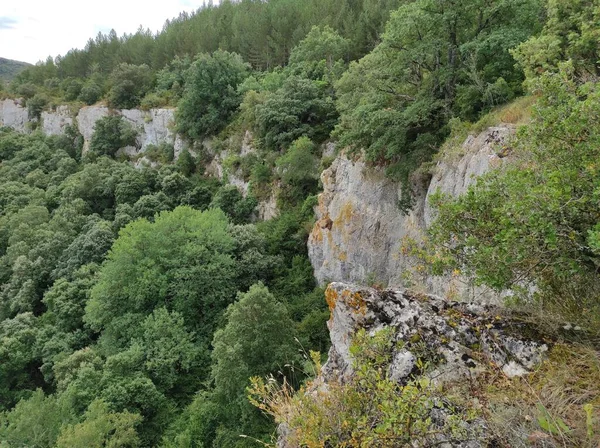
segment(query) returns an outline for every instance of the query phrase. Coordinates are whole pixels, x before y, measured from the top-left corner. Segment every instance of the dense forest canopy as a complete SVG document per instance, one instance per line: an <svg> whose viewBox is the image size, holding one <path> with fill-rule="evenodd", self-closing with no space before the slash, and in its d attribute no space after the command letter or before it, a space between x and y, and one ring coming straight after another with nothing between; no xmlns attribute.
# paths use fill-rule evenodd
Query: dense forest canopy
<svg viewBox="0 0 600 448"><path fill-rule="evenodd" d="M112 109L177 107L175 129L185 140L185 148L176 160L173 146L150 147L146 154L153 166L129 163L119 150L135 142L136 132L118 113L98 120L87 152L77 128L70 125L62 136L46 136L33 128L28 135L0 128L0 447L68 447L137 446L250 448L273 440L275 424L246 399L250 376L268 376L295 389L311 374L307 353L327 350L327 309L308 260L306 245L319 186L319 172L332 161L323 155L324 143L332 140L410 186L411 173L430 161L447 136L522 94L533 93L538 102L529 129L521 131L515 144L516 164L485 177L461 199L437 197L441 219L431 230L431 270L461 270L499 291L511 287L522 293L515 300L580 324L588 335L597 335L599 243L597 162L600 55L600 7L597 0L225 0L168 22L156 36L144 28L132 35L100 34L83 48L27 68L9 84L0 86L0 95L24 98L34 128L44 110L65 103L77 108L102 102ZM248 195L207 175L207 140L213 151L227 153L222 166L249 181ZM263 222L256 221L256 203L270 198L275 188L279 217ZM370 377L354 404L369 402L370 389L383 383ZM234 153L248 130L253 137L254 153ZM376 396L384 404L395 388L386 381ZM403 188L402 208L411 207L410 188ZM364 409L344 409L362 423ZM372 446L384 446L385 430ZM589 312L583 319L577 309L582 303Z"/></svg>

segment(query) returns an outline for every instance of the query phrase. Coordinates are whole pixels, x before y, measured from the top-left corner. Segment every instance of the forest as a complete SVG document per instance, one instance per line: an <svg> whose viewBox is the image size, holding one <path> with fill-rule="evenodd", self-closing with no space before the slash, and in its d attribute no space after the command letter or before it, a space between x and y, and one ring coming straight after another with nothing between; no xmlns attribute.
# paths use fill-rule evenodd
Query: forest
<svg viewBox="0 0 600 448"><path fill-rule="evenodd" d="M413 204L412 183L434 160L439 149L506 104L522 104L530 118L512 145L516 161L487 175L460 198L435 197L439 217L420 252L432 275L459 270L495 290L515 290L511 306L536 313L542 331L550 332L564 320L583 328L578 344L597 349L600 339L600 239L598 167L600 144L600 3L596 0L224 0L167 22L157 35L141 28L133 35L99 34L85 46L27 68L0 87L0 98L23 98L33 125L28 135L0 127L0 447L258 447L276 441L276 421L248 398L252 378L271 377L295 390L310 379L329 346L327 303L315 281L305 245L314 220L320 172L333 161L322 153L328 142L385 170L388 176L403 185L400 209L409 210ZM177 108L175 128L186 144L178 158L167 144L149 149L153 166L135 166L118 151L135 141L136 132L117 114L99 120L88 151L76 125L60 136L46 136L34 127L42 112L66 104L75 109L101 103L113 109ZM363 395L346 403L347 433L314 445L310 414L299 424L306 435L306 446L408 446L384 444L393 418L383 421L379 440L363 425L362 403L376 394L392 393L378 380L354 391ZM224 151L239 142L248 130L253 137L254 154L229 156L223 164L242 172L251 185L248 196L205 173L209 161L205 141ZM279 216L267 221L256 220L256 205L270 196L276 185ZM568 446L590 447L595 435L588 433ZM600 360L595 359L596 377L600 378Z"/></svg>

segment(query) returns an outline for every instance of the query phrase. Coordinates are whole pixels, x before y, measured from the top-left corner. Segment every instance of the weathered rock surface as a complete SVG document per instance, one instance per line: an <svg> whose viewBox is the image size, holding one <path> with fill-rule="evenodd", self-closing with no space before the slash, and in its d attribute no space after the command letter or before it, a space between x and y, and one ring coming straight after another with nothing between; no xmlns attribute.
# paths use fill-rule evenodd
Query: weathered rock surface
<svg viewBox="0 0 600 448"><path fill-rule="evenodd" d="M148 111L143 111L135 109L129 110L111 110L104 106L91 106L81 108L75 116L68 106L59 106L53 111L44 111L41 116L41 130L48 135L59 135L65 132L66 126L76 124L84 139L84 151L89 150L89 145L95 129L95 125L98 120L112 113L119 114L137 130L138 134L136 147L126 148L124 152L130 155L135 155L146 150L149 145L158 145L162 143L174 144L176 157L180 154L183 148L183 140L172 130L175 111L171 109L152 109ZM27 109L22 105L20 100L6 99L0 103L0 126L8 126L20 132L28 132L28 118Z"/></svg>
<svg viewBox="0 0 600 448"><path fill-rule="evenodd" d="M428 374L437 382L458 381L478 373L482 368L483 363L492 363L509 377L524 375L539 365L548 349L546 345L520 338L520 325L501 318L500 309L494 306L460 302L451 302L432 295L418 295L406 291L392 290L383 291L341 283L331 283L325 292L331 315L328 325L332 345L330 349L328 361L323 367L322 373L325 381L347 379L352 373L352 358L349 347L355 334L361 327L372 333L391 326L396 341L402 341L401 348L391 356L393 360L389 368L389 376L398 381L405 381L415 370L418 353L414 351L417 343L422 346L417 350L422 351L424 343L429 357L437 359L434 371Z"/></svg>
<svg viewBox="0 0 600 448"><path fill-rule="evenodd" d="M330 168L322 173L323 192L320 196L316 212L318 220L309 238L308 248L315 275L320 284L337 281L398 287L406 286L405 275L412 262L401 253L402 239L409 238L419 241L433 218L433 213L427 201L438 189L445 193L457 195L465 191L476 178L501 162L501 158L497 153L498 146L505 142L514 132L512 126L499 126L490 129L477 136L469 137L462 146L461 153L452 157L442 158L435 168L430 182L416 191L416 203L410 214L404 215L398 205L401 194L401 186L388 178L382 168L370 167L363 160L352 161L344 155L337 156ZM477 294L481 291L466 288L460 279L438 278L428 278L422 286L425 292L444 296L451 290L457 290L460 295ZM487 294L488 301L493 296Z"/></svg>
<svg viewBox="0 0 600 448"><path fill-rule="evenodd" d="M56 108L55 112L42 112L41 116L42 130L46 135L61 135L65 132L65 128L73 124L73 119L71 111L68 106L63 105Z"/></svg>
<svg viewBox="0 0 600 448"><path fill-rule="evenodd" d="M522 323L513 322L507 317L503 317L500 309L492 305L448 301L435 296L418 294L394 289L379 290L342 283L331 283L325 293L331 314L328 324L331 343L328 359L310 390L305 391L320 401L339 384L353 384L353 359L350 348L356 334L362 328L372 335L384 329L389 330L393 342L386 377L403 385L414 380L435 385L434 389L442 391L457 385L472 384L473 379L481 374L505 375L510 378L530 373L542 363L549 348L545 344L523 337L527 330ZM415 441L411 446L442 446L448 448L484 448L495 437L481 417L461 422L470 437L460 440L443 431L433 432L434 443L422 445ZM439 429L454 411L451 402L439 395L430 415L432 424ZM297 448L293 430L286 423L279 426L278 448Z"/></svg>
<svg viewBox="0 0 600 448"><path fill-rule="evenodd" d="M0 127L4 126L12 128L20 132L28 132L27 123L29 122L28 117L27 109L21 105L21 100L6 99L0 102Z"/></svg>
<svg viewBox="0 0 600 448"><path fill-rule="evenodd" d="M226 183L236 187L245 198L250 191L250 182L244 178L241 170L231 170L225 167L224 162L230 155L237 155L244 157L257 153L253 143L254 137L250 131L246 131L242 140L239 148L234 148L233 151L224 151L214 154L212 160L206 169L206 173L211 176L216 177ZM278 187L274 185L272 188L271 195L266 199L260 201L256 209L256 219L263 221L273 219L279 216L279 209L277 205L277 196L276 192Z"/></svg>

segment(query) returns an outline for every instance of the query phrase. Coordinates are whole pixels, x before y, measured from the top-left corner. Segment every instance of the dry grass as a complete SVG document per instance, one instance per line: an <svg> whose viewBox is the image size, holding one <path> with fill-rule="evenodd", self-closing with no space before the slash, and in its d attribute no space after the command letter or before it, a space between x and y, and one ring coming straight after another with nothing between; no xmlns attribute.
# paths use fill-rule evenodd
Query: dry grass
<svg viewBox="0 0 600 448"><path fill-rule="evenodd" d="M504 447L533 447L594 448L600 447L600 353L589 347L561 344L557 344L551 350L548 358L537 371L524 378L509 379L493 368L486 374L473 382L469 391L461 391L479 404L490 428L496 437L496 443Z"/></svg>
<svg viewBox="0 0 600 448"><path fill-rule="evenodd" d="M490 127L496 126L500 124L512 124L516 126L527 124L531 118L532 107L536 100L536 97L532 96L525 96L517 99L508 104L499 107L493 110L483 117L476 123L472 127L472 133L479 133Z"/></svg>

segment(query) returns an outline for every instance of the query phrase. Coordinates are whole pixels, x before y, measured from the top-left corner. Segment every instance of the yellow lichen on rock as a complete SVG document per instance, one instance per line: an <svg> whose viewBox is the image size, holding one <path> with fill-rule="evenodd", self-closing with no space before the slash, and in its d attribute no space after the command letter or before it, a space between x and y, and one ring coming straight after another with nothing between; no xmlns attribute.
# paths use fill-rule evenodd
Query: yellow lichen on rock
<svg viewBox="0 0 600 448"><path fill-rule="evenodd" d="M330 287L329 286L325 292L326 303L327 302L330 311L331 313L335 309L337 300L338 298L338 294L336 290Z"/></svg>
<svg viewBox="0 0 600 448"><path fill-rule="evenodd" d="M361 294L357 291L353 292L349 290L344 290L341 294L349 308L351 308L355 313L363 316L366 315L367 307L366 302Z"/></svg>

